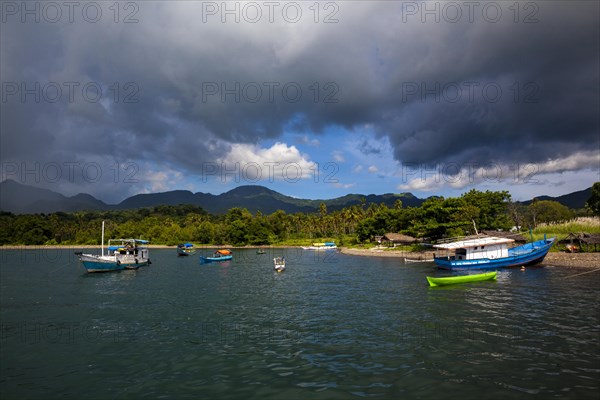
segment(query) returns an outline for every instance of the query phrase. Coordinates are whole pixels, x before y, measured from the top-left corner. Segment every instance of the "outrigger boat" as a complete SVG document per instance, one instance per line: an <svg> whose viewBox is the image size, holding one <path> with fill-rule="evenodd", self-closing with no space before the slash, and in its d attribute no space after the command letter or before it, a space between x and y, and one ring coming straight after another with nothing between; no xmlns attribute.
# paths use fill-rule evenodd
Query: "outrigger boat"
<svg viewBox="0 0 600 400"><path fill-rule="evenodd" d="M196 253L196 251L193 244L189 243L184 243L186 244L179 244L177 247L177 252L178 256L188 256L192 255Z"/></svg>
<svg viewBox="0 0 600 400"><path fill-rule="evenodd" d="M230 250L222 249L220 250L215 251L212 257L207 257L201 256L199 260L203 263L216 262L231 260L233 257Z"/></svg>
<svg viewBox="0 0 600 400"><path fill-rule="evenodd" d="M142 266L151 264L149 257L149 251L147 247L148 241L139 239L112 239L108 241L108 254L104 255L104 220L102 226L102 236L101 255L76 253L85 268L89 272L99 272L116 271L126 269L136 269Z"/></svg>
<svg viewBox="0 0 600 400"><path fill-rule="evenodd" d="M313 243L312 246L302 247L305 250L330 250L337 249L336 243L332 242L325 242L323 243Z"/></svg>
<svg viewBox="0 0 600 400"><path fill-rule="evenodd" d="M444 277L426 277L428 282L431 287L448 285L464 283L484 281L491 280L496 280L497 275L497 271L485 273L458 276Z"/></svg>
<svg viewBox="0 0 600 400"><path fill-rule="evenodd" d="M544 239L511 248L507 246L515 241L507 238L485 237L448 243L435 245L433 247L444 251L448 254L434 256L434 262L442 269L455 270L478 269L491 269L532 265L541 263L552 246L556 238L547 239L544 234Z"/></svg>
<svg viewBox="0 0 600 400"><path fill-rule="evenodd" d="M285 268L285 257L277 257L275 258L274 259L274 268L276 272L282 272Z"/></svg>

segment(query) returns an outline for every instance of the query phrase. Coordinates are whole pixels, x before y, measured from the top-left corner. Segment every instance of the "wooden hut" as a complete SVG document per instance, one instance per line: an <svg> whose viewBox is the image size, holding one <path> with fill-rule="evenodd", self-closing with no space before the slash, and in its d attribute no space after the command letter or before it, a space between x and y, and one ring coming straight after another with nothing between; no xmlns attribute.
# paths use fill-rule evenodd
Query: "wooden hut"
<svg viewBox="0 0 600 400"><path fill-rule="evenodd" d="M418 241L415 238L410 236L398 233L387 233L381 238L381 243L386 245L390 247L395 247L401 245L409 245Z"/></svg>
<svg viewBox="0 0 600 400"><path fill-rule="evenodd" d="M593 252L597 251L600 247L600 234L591 234L583 232L579 232L577 233L569 233L566 238L559 241L559 245L560 244L564 245L566 250L570 252L580 252L578 251Z"/></svg>

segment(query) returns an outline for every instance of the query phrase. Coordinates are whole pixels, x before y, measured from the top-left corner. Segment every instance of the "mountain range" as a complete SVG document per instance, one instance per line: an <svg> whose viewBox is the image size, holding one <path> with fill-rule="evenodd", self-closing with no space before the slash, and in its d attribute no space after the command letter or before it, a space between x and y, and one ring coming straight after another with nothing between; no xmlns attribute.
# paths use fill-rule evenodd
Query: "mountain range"
<svg viewBox="0 0 600 400"><path fill-rule="evenodd" d="M108 204L88 194L82 193L69 197L50 190L22 184L12 180L6 180L0 183L0 210L17 214L50 213L60 211L64 212L132 209L162 205L192 204L201 207L209 213L221 214L234 207L246 208L253 213L259 211L264 214L269 214L281 209L287 213L305 212L303 213L318 212L322 202L330 212L354 205L360 205L363 200L368 204L373 203L378 204L383 203L392 208L397 200L401 200L404 207L418 207L426 200L416 197L410 193L371 195L351 194L332 199L318 200L300 199L284 195L262 186L253 185L241 186L219 195L199 192L195 193L185 190L175 190L166 192L134 195L117 204ZM591 188L557 197L543 196L536 198L540 200L553 200L571 208L582 208L591 194ZM532 201L522 202L528 205Z"/></svg>

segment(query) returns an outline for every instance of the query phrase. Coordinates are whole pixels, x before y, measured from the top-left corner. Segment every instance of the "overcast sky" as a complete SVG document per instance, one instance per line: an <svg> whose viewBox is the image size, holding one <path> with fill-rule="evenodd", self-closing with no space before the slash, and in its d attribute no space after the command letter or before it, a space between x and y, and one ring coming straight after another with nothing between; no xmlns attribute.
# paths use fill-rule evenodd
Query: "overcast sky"
<svg viewBox="0 0 600 400"><path fill-rule="evenodd" d="M331 198L353 193L411 192L420 197L435 195L455 196L472 188L510 191L519 201L543 194L558 195L587 188L600 179L599 78L599 3L594 1L494 2L404 2L400 1L270 2L133 1L129 2L3 2L0 38L2 95L0 116L2 177L71 195L84 191L112 204L134 194L179 189L218 194L243 184L259 184L296 197Z"/></svg>

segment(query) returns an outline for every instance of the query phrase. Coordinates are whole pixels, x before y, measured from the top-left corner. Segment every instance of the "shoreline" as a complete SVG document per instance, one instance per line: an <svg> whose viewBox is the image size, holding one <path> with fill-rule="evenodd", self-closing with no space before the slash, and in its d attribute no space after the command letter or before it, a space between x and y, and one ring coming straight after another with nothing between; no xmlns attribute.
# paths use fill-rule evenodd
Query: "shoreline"
<svg viewBox="0 0 600 400"><path fill-rule="evenodd" d="M6 245L0 246L0 250L16 250L27 249L31 250L48 249L100 249L100 245ZM252 246L236 246L225 244L221 245L203 245L193 246L197 249L219 249L223 248L240 249L257 249L280 248L300 248L303 246L283 245L272 245L264 246L260 245ZM178 245L155 245L151 244L147 246L150 249L176 249Z"/></svg>
<svg viewBox="0 0 600 400"><path fill-rule="evenodd" d="M581 253L549 252L541 265L564 267L591 268L600 268L600 252L592 253ZM432 262L433 255L433 251L419 252L411 252L399 250L384 250L380 248L363 249L339 247L339 252L346 255L365 257L373 257L406 258L413 260L420 260L424 262ZM51 250L70 249L74 250L89 249L99 249L99 245L8 245L4 246L0 246L0 251L5 250ZM227 245L215 246L217 245L203 245L194 247L197 249L216 249L221 248L242 249L296 248L301 249L302 246L284 245L254 246L242 246L238 247ZM175 250L178 246L158 245L149 245L149 249L170 249Z"/></svg>

